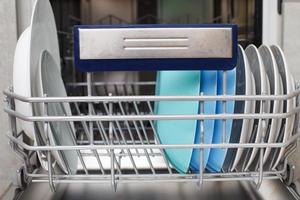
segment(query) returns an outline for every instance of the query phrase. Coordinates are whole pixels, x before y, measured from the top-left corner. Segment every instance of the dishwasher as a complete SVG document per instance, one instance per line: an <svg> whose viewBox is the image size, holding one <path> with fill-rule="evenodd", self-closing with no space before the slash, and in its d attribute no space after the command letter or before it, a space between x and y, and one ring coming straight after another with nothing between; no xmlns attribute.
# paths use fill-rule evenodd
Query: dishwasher
<svg viewBox="0 0 300 200"><path fill-rule="evenodd" d="M221 83L226 89L228 72L237 64L237 27L233 25L142 25L98 26L78 25L74 27L74 62L77 69L83 72L86 81L66 83L68 96L52 96L46 93L38 97L23 96L15 92L13 86L4 91L5 99L5 112L9 115L10 130L8 136L11 147L22 160L22 165L15 174L14 183L17 188L14 197L16 199L194 199L198 198L213 199L299 199L296 181L294 177L297 166L290 160L296 160L297 142L299 137L298 124L299 107L297 101L300 93L299 86L295 82L295 91L281 95L235 95L227 94L225 88L222 94L214 95L157 95L157 81L122 81L116 82L95 80L94 76L105 71L123 71L127 74L143 71L194 70L217 70L223 78ZM245 170L244 165L233 170L221 170L213 173L205 169L205 149L232 149L245 151L242 157L249 159L249 152L257 151L253 166ZM172 144L162 142L157 131L158 121L187 121L190 120L199 121L199 144L189 143ZM230 142L226 138L226 121L231 120L247 120L262 121L261 135L258 142L250 142L246 143ZM230 101L243 102L260 102L261 107L280 101L287 103L292 98L297 106L279 113L226 113L226 106ZM199 149L199 170L178 172L166 153L174 150ZM295 122L291 125L292 133L291 137L284 141L266 142L266 135L270 120L289 118L295 116ZM157 102L197 102L199 106L199 114L157 114ZM221 120L221 143L204 143L206 133L204 126L206 120ZM62 123L72 131L71 144L66 145L53 142L51 127L55 123L58 128ZM35 130L42 129L45 133L45 139L36 137L38 142L30 142L24 131L19 131L18 123L33 123ZM264 157L267 148L272 153L284 149L284 155L276 167L266 167ZM16 101L26 103L32 108L39 107L43 112L26 115L16 109ZM211 101L221 102L223 112L216 114L205 114L205 103ZM76 155L76 166L68 165L60 167L60 155L66 155L61 159L67 163L72 162L70 157ZM64 111L53 114L51 104L59 105ZM46 54L42 54L41 58L48 58ZM70 110L66 109L65 104L70 105ZM286 128L283 122L281 132Z"/></svg>

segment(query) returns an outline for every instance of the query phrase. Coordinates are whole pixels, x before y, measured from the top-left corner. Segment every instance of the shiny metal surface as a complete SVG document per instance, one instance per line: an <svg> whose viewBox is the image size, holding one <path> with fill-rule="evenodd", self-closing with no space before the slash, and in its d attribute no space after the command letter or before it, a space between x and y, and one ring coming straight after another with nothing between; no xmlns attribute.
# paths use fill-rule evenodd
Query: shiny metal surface
<svg viewBox="0 0 300 200"><path fill-rule="evenodd" d="M287 188L284 183L279 180L272 180L274 181L269 180L265 180L262 184L258 192L260 193L260 196L264 199L269 200L282 200L297 199L299 199L295 197L297 196L293 196L293 191L291 191L291 188Z"/></svg>
<svg viewBox="0 0 300 200"><path fill-rule="evenodd" d="M141 184L128 184L119 186L117 192L113 192L108 185L88 184L75 184L59 185L55 193L51 192L47 184L43 183L33 183L22 193L20 195L19 199L26 200L41 200L39 199L47 200L62 199L67 200L71 199L77 200L82 199L89 200L98 199L102 200L119 199L131 199L156 200L167 199L180 200L205 199L209 200L211 199L216 200L220 199L224 200L228 199L259 200L293 200L295 199L286 187L278 180L274 180L270 181L264 181L260 190L256 190L249 182L214 182L203 185L202 191L196 184L184 184L180 183L164 184L149 184L145 185ZM9 192L5 197L12 196ZM10 193L13 193L12 189Z"/></svg>
<svg viewBox="0 0 300 200"><path fill-rule="evenodd" d="M52 193L47 186L47 184L31 184L23 194L20 199L25 200L36 200L41 199L48 200L53 199L76 200L82 199L89 200L98 199L102 200L119 199L129 199L158 200L169 199L176 200L183 199L181 200L200 199L215 199L213 200L222 199L242 199L247 200L258 199L262 199L259 193L255 193L249 185L245 186L237 182L230 182L226 183L211 183L204 186L202 191L196 184L149 184L145 185L141 184L129 184L118 187L117 193L111 191L109 186L93 184L78 184L58 185L56 193ZM36 191L40 191L38 195Z"/></svg>
<svg viewBox="0 0 300 200"><path fill-rule="evenodd" d="M124 29L120 28L112 28L108 29L79 29L80 55L80 59L106 59L153 58L230 58L232 55L232 30L229 28L152 28L128 28Z"/></svg>

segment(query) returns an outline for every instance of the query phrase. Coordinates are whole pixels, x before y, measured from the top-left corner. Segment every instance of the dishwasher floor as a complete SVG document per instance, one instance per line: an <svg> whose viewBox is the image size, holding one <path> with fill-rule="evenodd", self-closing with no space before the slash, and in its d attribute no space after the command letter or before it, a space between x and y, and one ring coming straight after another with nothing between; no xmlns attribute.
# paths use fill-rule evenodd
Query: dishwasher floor
<svg viewBox="0 0 300 200"><path fill-rule="evenodd" d="M25 200L54 200L58 199L69 200L110 200L114 199L123 200L136 200L140 199L147 200L155 200L170 199L174 200L211 199L215 200L222 199L238 200L239 199L248 200L257 199L288 200L294 198L286 187L278 180L269 180L263 182L261 189L258 191L253 188L248 182L213 182L205 184L202 191L194 184L170 183L172 184L127 184L119 185L116 192L112 192L110 185L96 184L64 184L58 185L56 193L52 193L47 183L33 183L22 193L20 195L18 199Z"/></svg>

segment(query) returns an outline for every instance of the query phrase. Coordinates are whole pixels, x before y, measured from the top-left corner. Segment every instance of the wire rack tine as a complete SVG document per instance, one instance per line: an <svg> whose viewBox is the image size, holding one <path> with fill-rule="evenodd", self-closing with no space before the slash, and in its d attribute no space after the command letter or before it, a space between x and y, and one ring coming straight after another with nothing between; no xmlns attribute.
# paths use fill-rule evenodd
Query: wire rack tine
<svg viewBox="0 0 300 200"><path fill-rule="evenodd" d="M102 122L96 121L96 126L101 138L103 139L101 140L105 142L105 144L109 144L109 138L108 138L106 133L105 130L105 129ZM95 110L94 106L92 106L92 113L93 115L97 115L96 111Z"/></svg>
<svg viewBox="0 0 300 200"><path fill-rule="evenodd" d="M83 168L85 173L88 174L88 171L85 163L80 150L76 150L76 152L79 158L79 160ZM65 122L63 123L68 123L66 124L70 127L69 128L71 131L70 137L71 137L73 143L75 144L77 143L76 140L76 135L75 130L73 130L71 123L72 122ZM66 113L65 109L62 103L59 103L59 104L61 108L64 112L65 113Z"/></svg>
<svg viewBox="0 0 300 200"><path fill-rule="evenodd" d="M125 84L121 86L123 86L124 95L128 96L127 86L126 88L127 84L126 86Z"/></svg>
<svg viewBox="0 0 300 200"><path fill-rule="evenodd" d="M105 85L103 86L104 92L104 93L107 97L109 95L108 86L109 85Z"/></svg>
<svg viewBox="0 0 300 200"><path fill-rule="evenodd" d="M223 95L226 95L227 93L227 71L223 71L223 81L222 86L223 84ZM225 143L226 143L226 133L227 135L226 130L227 132L226 127L226 120L225 118L222 122L222 142ZM225 115L227 111L226 112L227 108L226 110L227 105L227 101L222 101L222 111Z"/></svg>
<svg viewBox="0 0 300 200"><path fill-rule="evenodd" d="M150 144L149 139L146 131L142 120L139 120L139 122L141 126L143 134L146 140L146 142L149 146ZM140 115L140 113L136 102L133 102L136 114L139 115ZM150 149L150 152L153 153L153 149Z"/></svg>
<svg viewBox="0 0 300 200"><path fill-rule="evenodd" d="M105 174L105 171L103 166L99 155L97 151L98 150L92 150L92 152L94 155L94 156L96 159L102 174ZM88 138L88 140L90 140L89 131L87 124L83 122L82 125L84 129L84 131L86 135Z"/></svg>
<svg viewBox="0 0 300 200"><path fill-rule="evenodd" d="M133 168L136 174L140 174L139 173L137 169L136 164L134 160L130 149L126 149L127 153L129 157ZM126 144L127 146L127 143L122 130L120 126L120 124L121 123L117 122L116 121L117 127L121 135L122 139L125 145Z"/></svg>
<svg viewBox="0 0 300 200"><path fill-rule="evenodd" d="M114 89L116 97L117 96L121 95L120 94L118 90L118 86L115 84L113 84Z"/></svg>
<svg viewBox="0 0 300 200"><path fill-rule="evenodd" d="M129 84L129 86L130 86L132 91L134 95L138 95L138 92L136 90L136 86L133 85L135 84Z"/></svg>
<svg viewBox="0 0 300 200"><path fill-rule="evenodd" d="M76 152L79 158L79 160L83 168L85 173L88 174L88 171L85 163L80 150L76 150ZM72 130L70 123L72 122L69 122L68 125L69 125L72 132L71 137L73 142L76 144L76 139L74 137L75 134L73 132L73 128Z"/></svg>
<svg viewBox="0 0 300 200"><path fill-rule="evenodd" d="M115 128L114 122L112 121L110 121L109 124L109 132L111 128L112 129L112 133L116 138L117 143L120 144L121 144L121 141L118 135L118 133ZM113 103L109 103L103 102L103 106L105 110L106 115L112 115L110 111L110 109L113 109ZM121 157L119 157L119 163L116 158L115 161L117 162L115 162L117 166L118 168L118 169L121 167L118 167L121 163ZM109 96L112 96L111 92L110 94L109 92ZM115 153L114 152L113 156L116 157ZM123 149L121 149L121 152L123 152ZM119 169L119 173L121 173L121 170L120 171ZM108 107L107 105L108 103ZM101 121L100 123L102 123Z"/></svg>
<svg viewBox="0 0 300 200"><path fill-rule="evenodd" d="M89 97L92 96L92 74L93 73L89 72L86 74L87 78L86 76L87 82L87 92ZM93 122L91 121L89 122L89 126L90 144L93 145L94 143L94 137L93 126ZM92 104L90 101L88 104L88 112L90 116L92 113Z"/></svg>
<svg viewBox="0 0 300 200"><path fill-rule="evenodd" d="M96 157L97 162L102 174L105 174L105 170L104 169L98 153L97 150L91 150L94 155L95 159ZM80 122L83 128L85 134L88 140L90 141L90 135L89 130L87 126L86 122L82 121ZM77 103L75 103L75 107L78 113L80 114L80 112L79 107Z"/></svg>
<svg viewBox="0 0 300 200"><path fill-rule="evenodd" d="M118 186L116 186L115 173L115 164L114 160L115 161L114 157L115 157L114 151L113 147L111 150L110 148L111 155L111 159L110 157L111 163L111 185L114 192L116 191L116 187ZM111 120L109 123L109 134L110 144L113 145L114 145L114 140L113 127L113 123ZM111 102L109 105L109 113L107 114L112 115L113 113L113 106ZM110 96L112 95L110 94L109 94Z"/></svg>
<svg viewBox="0 0 300 200"><path fill-rule="evenodd" d="M125 111L127 111L130 115L132 111L131 108L133 107L129 106L133 103L131 101L127 101L125 105L126 107L125 106ZM130 96L130 92L129 94L127 89L128 85L126 84L125 84L123 85L122 86L123 89L124 95L129 96Z"/></svg>
<svg viewBox="0 0 300 200"><path fill-rule="evenodd" d="M256 186L257 188L258 189L259 189L262 183L263 179L263 170L264 164L263 160L264 156L264 148L260 148L259 155L259 178ZM262 121L262 132L260 142L263 143L264 143L267 130L267 121L268 120L264 119ZM265 113L266 103L266 101L262 101L262 107L263 113Z"/></svg>
<svg viewBox="0 0 300 200"><path fill-rule="evenodd" d="M149 156L148 150L147 149L143 149L144 152L146 156L148 163L153 174L155 174L155 170L154 170L152 162L150 157ZM145 144L142 137L141 138L141 134L138 128L136 121L133 121L134 126L136 130L137 136L138 134L139 140L140 140L142 145L146 145Z"/></svg>
<svg viewBox="0 0 300 200"><path fill-rule="evenodd" d="M121 144L121 142L117 132L115 129L114 123L112 123L112 127L114 136L116 137L116 142L117 140L118 144ZM109 104L110 106L110 103L108 103L104 102L103 105L105 110L105 114L108 115L109 115L109 107L106 105Z"/></svg>
<svg viewBox="0 0 300 200"><path fill-rule="evenodd" d="M132 165L134 168L135 173L139 174L138 173L138 169L137 171L136 165L133 158L131 153L130 150L131 149L126 149L127 152L129 157L130 157L130 158ZM118 128L120 134L123 141L123 143L127 145L127 143L123 132L120 126L120 122L119 121L115 121L116 124ZM113 133L116 133L113 135L117 135L117 131L115 127L113 120L111 124L109 124L113 127L112 128ZM105 107L106 111L109 112L108 108L107 107L106 105ZM119 137L117 140L119 140L119 144L120 142Z"/></svg>
<svg viewBox="0 0 300 200"><path fill-rule="evenodd" d="M56 190L53 180L53 176L52 178L53 173L52 166L51 151L47 151L47 161L48 167L49 185L50 187L52 192L55 192ZM44 122L43 125L44 125L44 129L46 142L47 145L50 145L49 132L50 127L49 126L49 122ZM46 117L48 114L48 103L45 102L41 105L43 106L44 114ZM45 93L44 97L48 96ZM69 172L71 171L68 168Z"/></svg>
<svg viewBox="0 0 300 200"><path fill-rule="evenodd" d="M203 187L203 175L205 166L204 165L204 149L202 148L200 149L199 170L199 181L198 183L200 188L202 189ZM200 139L200 143L203 144L204 144L204 120L200 120L200 135L199 133ZM203 114L204 112L204 102L202 101L200 101L200 114ZM201 96L203 96L203 92L201 92Z"/></svg>
<svg viewBox="0 0 300 200"><path fill-rule="evenodd" d="M110 144L110 140L107 136L104 126L102 122L97 121L96 123L98 131L103 134L100 134L104 136L102 136L104 143L105 144ZM121 168L119 162L117 162L116 154L114 154L115 164L119 173L121 173ZM106 150L109 155L110 153L110 151L108 150ZM95 113L95 110L93 110L93 113Z"/></svg>
<svg viewBox="0 0 300 200"><path fill-rule="evenodd" d="M134 146L135 144L136 146L135 138L134 140L133 134L131 130L131 128L129 124L129 121L128 120L124 120L124 122L128 131L130 138ZM125 115L125 112L121 102L118 102L119 107L121 111L121 114L124 115ZM135 150L137 154L139 153L137 147Z"/></svg>
<svg viewBox="0 0 300 200"><path fill-rule="evenodd" d="M164 162L166 165L169 173L171 174L173 173L169 163L167 160L167 159L162 149L159 149L160 152L163 157ZM151 126L155 139L156 143L159 144L160 144L160 139L159 141L158 136L152 120L149 120ZM147 101L148 108L150 112L149 114L153 114L153 110L149 101Z"/></svg>
<svg viewBox="0 0 300 200"><path fill-rule="evenodd" d="M144 152L148 161L150 168L153 174L154 174L156 173L153 166L151 159L148 152L148 149L144 149ZM134 120L133 122L134 126L136 129L136 131L140 140L143 146L144 145L145 145L144 141L143 141L139 130L137 126L137 124Z"/></svg>

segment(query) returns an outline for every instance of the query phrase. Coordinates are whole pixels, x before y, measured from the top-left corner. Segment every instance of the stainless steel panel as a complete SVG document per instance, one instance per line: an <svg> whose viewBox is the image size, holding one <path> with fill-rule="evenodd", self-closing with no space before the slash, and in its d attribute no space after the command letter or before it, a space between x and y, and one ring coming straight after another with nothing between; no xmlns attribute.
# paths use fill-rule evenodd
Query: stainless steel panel
<svg viewBox="0 0 300 200"><path fill-rule="evenodd" d="M80 59L119 59L142 58L228 58L232 57L232 30L229 28L167 28L131 28L127 29L117 28L115 29L79 29L80 55Z"/></svg>

